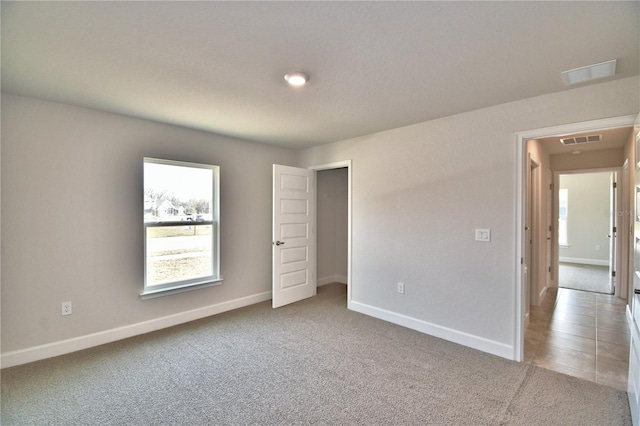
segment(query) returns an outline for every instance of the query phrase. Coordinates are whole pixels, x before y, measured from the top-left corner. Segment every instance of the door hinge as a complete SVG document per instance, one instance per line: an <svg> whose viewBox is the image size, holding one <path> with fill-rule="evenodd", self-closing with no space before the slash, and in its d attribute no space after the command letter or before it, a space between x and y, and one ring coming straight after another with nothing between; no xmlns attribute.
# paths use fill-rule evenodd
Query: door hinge
<svg viewBox="0 0 640 426"><path fill-rule="evenodd" d="M616 275L616 271L612 271L612 277L615 277Z"/></svg>
<svg viewBox="0 0 640 426"><path fill-rule="evenodd" d="M549 190L553 190L553 184L549 184Z"/></svg>
<svg viewBox="0 0 640 426"><path fill-rule="evenodd" d="M613 188L617 188L617 182L613 182Z"/></svg>
<svg viewBox="0 0 640 426"><path fill-rule="evenodd" d="M549 232L552 232L552 227L553 226L549 225Z"/></svg>
<svg viewBox="0 0 640 426"><path fill-rule="evenodd" d="M548 267L548 272L551 272L551 266Z"/></svg>
<svg viewBox="0 0 640 426"><path fill-rule="evenodd" d="M614 234L617 230L617 228L615 225L613 228L613 229Z"/></svg>

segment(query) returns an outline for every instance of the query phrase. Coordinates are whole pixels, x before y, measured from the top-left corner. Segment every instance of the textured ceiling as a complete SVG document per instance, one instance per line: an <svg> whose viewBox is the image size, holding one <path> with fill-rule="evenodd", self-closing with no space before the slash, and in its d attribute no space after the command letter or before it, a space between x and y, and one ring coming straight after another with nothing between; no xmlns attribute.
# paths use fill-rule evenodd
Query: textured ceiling
<svg viewBox="0 0 640 426"><path fill-rule="evenodd" d="M2 92L30 96L149 119L297 149L350 138L488 106L568 89L561 82L560 71L618 58L617 79L639 74L639 2L118 2L1 2ZM291 70L302 70L312 76L308 86L298 90L286 86L282 75Z"/></svg>

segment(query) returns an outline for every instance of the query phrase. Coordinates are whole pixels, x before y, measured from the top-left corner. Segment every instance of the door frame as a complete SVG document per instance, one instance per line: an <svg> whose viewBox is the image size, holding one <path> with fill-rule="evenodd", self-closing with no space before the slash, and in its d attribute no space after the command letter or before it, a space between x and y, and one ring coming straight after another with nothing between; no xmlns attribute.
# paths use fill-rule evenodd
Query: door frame
<svg viewBox="0 0 640 426"><path fill-rule="evenodd" d="M524 245L525 241L523 229L525 221L524 215L526 210L526 175L526 144L528 140L567 134L600 130L620 127L633 126L637 118L637 114L624 116L601 119L516 132L516 146L515 207L515 253L513 273L515 285L514 299L513 359L520 362L523 360L524 348L524 323L523 312L526 312L524 305L523 284L523 269L522 264L524 256Z"/></svg>
<svg viewBox="0 0 640 426"><path fill-rule="evenodd" d="M525 264L527 268L528 293L528 303L525 301L525 328L529 321L530 305L538 306L540 304L541 296L546 291L546 287L542 289L539 288L541 267L543 259L539 256L540 252L540 241L539 236L542 225L540 207L540 202L542 169L540 161L532 155L528 154L529 179L527 185L527 211L528 219L526 225L529 229L529 244L524 247L529 249L525 257Z"/></svg>
<svg viewBox="0 0 640 426"><path fill-rule="evenodd" d="M334 162L308 166L307 168L311 170L318 171L347 168L347 187L347 201L348 205L347 210L347 308L351 310L352 294L352 160L344 160ZM317 238L316 240L316 247L317 245Z"/></svg>
<svg viewBox="0 0 640 426"><path fill-rule="evenodd" d="M552 217L558 218L559 214L558 201L557 203L560 186L560 175L602 173L614 173L617 185L616 190L614 210L609 214L615 214L614 219L615 225L617 229L614 237L613 230L609 229L614 240L613 245L613 252L614 258L609 260L609 268L616 271L615 287L615 291L612 295L616 297L620 297L625 288L619 283L624 282L618 272L623 269L622 260L622 247L620 235L626 231L626 227L620 219L619 212L623 212L623 197L626 198L623 190L622 177L622 167L605 167L601 168L578 169L566 170L559 170L553 171L553 181L554 195L553 212ZM554 253L552 266L555 276L559 276L560 253L558 247ZM557 226L552 236L555 242L558 240L558 230ZM610 192L613 189L609 188ZM609 276L610 281L612 276ZM558 280L557 285L560 285Z"/></svg>

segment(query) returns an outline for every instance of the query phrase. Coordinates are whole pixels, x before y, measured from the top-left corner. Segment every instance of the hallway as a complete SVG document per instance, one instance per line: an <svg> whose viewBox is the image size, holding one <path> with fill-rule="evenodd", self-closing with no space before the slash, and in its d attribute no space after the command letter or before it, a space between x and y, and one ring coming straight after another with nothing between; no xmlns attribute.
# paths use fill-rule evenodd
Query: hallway
<svg viewBox="0 0 640 426"><path fill-rule="evenodd" d="M629 356L629 339L630 333L627 321L625 301L614 296L593 293L563 288L557 289L549 289L544 300L540 306L532 306L530 310L530 322L525 332L524 361L541 367L609 386L626 391Z"/></svg>

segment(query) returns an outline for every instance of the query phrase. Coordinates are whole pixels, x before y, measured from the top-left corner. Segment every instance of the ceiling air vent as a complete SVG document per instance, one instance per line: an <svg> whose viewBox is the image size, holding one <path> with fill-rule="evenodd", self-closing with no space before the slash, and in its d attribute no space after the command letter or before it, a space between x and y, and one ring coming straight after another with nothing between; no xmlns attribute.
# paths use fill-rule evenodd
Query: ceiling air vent
<svg viewBox="0 0 640 426"><path fill-rule="evenodd" d="M598 142L602 140L602 135L597 134L599 135L580 136L564 138L561 138L560 141L563 145L574 145L578 144Z"/></svg>

